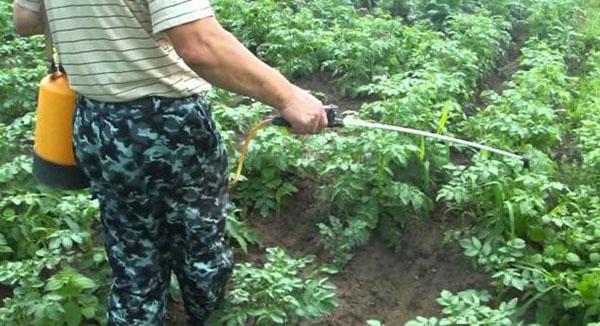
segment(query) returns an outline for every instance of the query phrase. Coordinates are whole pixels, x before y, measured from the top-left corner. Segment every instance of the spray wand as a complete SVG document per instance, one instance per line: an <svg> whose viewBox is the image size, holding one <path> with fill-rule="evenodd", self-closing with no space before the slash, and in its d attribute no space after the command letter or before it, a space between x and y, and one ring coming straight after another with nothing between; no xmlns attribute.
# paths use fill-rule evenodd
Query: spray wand
<svg viewBox="0 0 600 326"><path fill-rule="evenodd" d="M448 136L415 129L369 122L351 117L342 118L337 115L337 106L333 105L326 105L325 109L328 121L327 128L334 128L348 126L364 127L395 131L401 133L415 135L435 139L446 142L459 144L470 147L488 151L496 154L515 159L520 160L526 169L530 167L530 158L482 144L477 143ZM240 156L240 159L234 179L230 185L230 189L234 188L239 180L248 151L250 142L254 139L260 130L272 125L287 127L291 127L290 123L279 115L278 117L271 117L264 120L250 131L245 139Z"/></svg>

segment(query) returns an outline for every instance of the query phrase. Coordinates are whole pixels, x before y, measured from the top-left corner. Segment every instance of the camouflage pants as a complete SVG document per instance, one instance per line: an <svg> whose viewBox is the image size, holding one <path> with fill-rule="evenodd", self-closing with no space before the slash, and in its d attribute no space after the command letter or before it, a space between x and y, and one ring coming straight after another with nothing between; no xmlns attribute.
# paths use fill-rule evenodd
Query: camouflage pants
<svg viewBox="0 0 600 326"><path fill-rule="evenodd" d="M84 171L91 181L92 192L100 200L104 242L113 274L113 279L109 301L109 325L164 325L171 271L175 272L181 288L189 323L193 325L202 325L215 306L233 266L232 254L223 241L225 222L224 212L227 198L227 157L207 104L198 98L168 99L150 98L146 100L128 103L102 103L80 98L74 125L74 139L76 156Z"/></svg>

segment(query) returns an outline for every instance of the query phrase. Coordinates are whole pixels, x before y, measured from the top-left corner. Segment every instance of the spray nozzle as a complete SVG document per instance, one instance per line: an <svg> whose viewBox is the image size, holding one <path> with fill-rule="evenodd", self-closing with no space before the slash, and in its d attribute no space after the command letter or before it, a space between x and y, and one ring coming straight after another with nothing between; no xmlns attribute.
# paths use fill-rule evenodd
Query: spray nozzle
<svg viewBox="0 0 600 326"><path fill-rule="evenodd" d="M332 104L333 105L329 105L325 106L325 110L327 115L328 123L327 127L331 128L342 127L344 126L344 122L343 119L338 116L337 111L338 107L337 106Z"/></svg>
<svg viewBox="0 0 600 326"><path fill-rule="evenodd" d="M332 104L330 105L326 105L324 108L326 112L328 122L327 127L332 128L340 127L344 126L344 121L338 116L337 111L338 107ZM279 116L272 119L271 123L274 125L286 127L291 127L290 123L281 116Z"/></svg>

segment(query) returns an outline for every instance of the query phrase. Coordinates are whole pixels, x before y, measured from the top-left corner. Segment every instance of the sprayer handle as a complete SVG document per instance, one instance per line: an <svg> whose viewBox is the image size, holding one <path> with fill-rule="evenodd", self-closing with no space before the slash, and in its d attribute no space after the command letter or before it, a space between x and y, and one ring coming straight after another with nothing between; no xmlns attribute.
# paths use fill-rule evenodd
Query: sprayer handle
<svg viewBox="0 0 600 326"><path fill-rule="evenodd" d="M343 126L343 120L337 116L337 111L335 111L339 108L335 105L326 105L325 108L326 113L328 122L327 127L330 128L340 127ZM272 119L272 124L278 126L287 127L291 127L291 125L286 119L281 116L277 116Z"/></svg>
<svg viewBox="0 0 600 326"><path fill-rule="evenodd" d="M277 116L272 119L271 124L274 125L284 127L291 127L291 125L286 119L281 116Z"/></svg>

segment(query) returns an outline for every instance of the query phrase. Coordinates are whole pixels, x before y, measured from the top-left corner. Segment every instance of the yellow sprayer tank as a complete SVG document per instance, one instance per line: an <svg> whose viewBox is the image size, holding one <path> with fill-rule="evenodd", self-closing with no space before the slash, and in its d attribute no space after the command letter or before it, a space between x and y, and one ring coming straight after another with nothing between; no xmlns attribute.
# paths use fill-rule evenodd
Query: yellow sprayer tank
<svg viewBox="0 0 600 326"><path fill-rule="evenodd" d="M86 188L90 183L77 165L74 154L73 141L73 122L76 105L76 94L70 87L68 78L65 73L58 71L47 76L41 81L39 89L34 148L33 175L38 182L56 188L70 190Z"/></svg>

